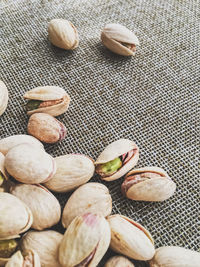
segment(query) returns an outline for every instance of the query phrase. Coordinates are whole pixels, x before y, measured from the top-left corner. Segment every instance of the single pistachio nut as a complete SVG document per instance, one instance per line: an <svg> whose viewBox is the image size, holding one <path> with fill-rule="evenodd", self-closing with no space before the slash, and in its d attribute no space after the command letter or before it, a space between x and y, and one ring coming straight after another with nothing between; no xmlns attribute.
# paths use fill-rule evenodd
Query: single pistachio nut
<svg viewBox="0 0 200 267"><path fill-rule="evenodd" d="M66 50L73 50L77 47L78 47L79 42L79 38L77 29L75 27L70 21L63 19L54 19L50 21L48 27L48 31L49 39L53 45Z"/></svg>
<svg viewBox="0 0 200 267"><path fill-rule="evenodd" d="M95 163L96 167L96 171L101 177L101 179L108 181L112 181L118 179L124 175L137 164L139 157L139 149L137 145L132 141L127 139L120 139L118 140L113 142L107 146L99 156L96 161Z"/></svg>
<svg viewBox="0 0 200 267"><path fill-rule="evenodd" d="M110 228L108 223L105 218L101 215L88 213L76 217L71 223L67 229L61 242L59 249L59 260L62 266L75 267L85 266L92 267L96 267L106 252L109 246L110 242Z"/></svg>
<svg viewBox="0 0 200 267"><path fill-rule="evenodd" d="M3 114L7 107L8 101L8 91L6 86L3 82L3 81L0 80L0 117Z"/></svg>
<svg viewBox="0 0 200 267"><path fill-rule="evenodd" d="M63 211L62 217L62 221L63 227L67 228L72 221L75 217L86 213L92 213L99 214L105 217L111 214L112 208L112 199L108 189L105 185L98 183L88 183L81 186L71 195L66 204Z"/></svg>
<svg viewBox="0 0 200 267"><path fill-rule="evenodd" d="M27 251L25 255L22 255L21 251L17 251L9 260L6 264L5 267L41 267L40 261L39 257L37 253L33 251Z"/></svg>
<svg viewBox="0 0 200 267"><path fill-rule="evenodd" d="M42 143L34 137L33 137L29 135L25 135L21 134L23 135L15 135L4 138L0 140L0 152L5 155L7 154L10 149L17 145L25 143L28 144L32 145L41 149L44 149L44 147Z"/></svg>
<svg viewBox="0 0 200 267"><path fill-rule="evenodd" d="M195 251L176 246L166 246L156 249L156 251L154 257L149 261L150 267L196 267L200 267L200 253Z"/></svg>
<svg viewBox="0 0 200 267"><path fill-rule="evenodd" d="M18 243L15 239L11 239L9 240L0 240L0 266L5 266L5 265L9 260L12 255L16 250L18 245Z"/></svg>
<svg viewBox="0 0 200 267"><path fill-rule="evenodd" d="M39 256L40 258L41 266L56 267L61 267L61 266L58 260L58 249L60 244L63 237L63 235L55 231L51 230L47 230L45 231L30 231L25 234L22 238L20 244L22 251L24 252L28 250L32 250L36 252Z"/></svg>
<svg viewBox="0 0 200 267"><path fill-rule="evenodd" d="M119 24L111 23L112 24L107 24L102 31L101 36L102 43L110 50L115 53L120 55L127 56L134 56L136 51L136 46L139 45L139 41L136 35L124 26L123 26Z"/></svg>
<svg viewBox="0 0 200 267"><path fill-rule="evenodd" d="M152 259L155 253L154 242L149 232L143 226L129 218L119 214L115 214L108 217L107 219L110 225L111 231L111 241L110 245L111 249L126 256L136 260L142 260L144 261Z"/></svg>
<svg viewBox="0 0 200 267"><path fill-rule="evenodd" d="M20 144L10 149L5 158L5 167L9 174L13 177L18 181L23 183L32 184L44 182L51 178L55 174L56 170L56 164L53 158L47 153L43 150L39 149L34 146L27 144Z"/></svg>
<svg viewBox="0 0 200 267"><path fill-rule="evenodd" d="M30 209L33 215L33 221L32 228L38 230L42 230L51 227L59 222L61 215L61 208L59 203L55 196L48 190L43 186L39 184L35 185L25 184L19 184L11 188L10 192L24 202Z"/></svg>
<svg viewBox="0 0 200 267"><path fill-rule="evenodd" d="M110 258L106 263L104 267L134 267L135 265L129 260L125 257L121 256L114 256Z"/></svg>
<svg viewBox="0 0 200 267"><path fill-rule="evenodd" d="M26 106L28 115L31 115L35 113L46 113L52 116L57 116L62 114L67 111L70 101L70 97L65 91L65 90L57 86L45 86L41 87L38 87L31 90L25 93L24 98L29 100Z"/></svg>
<svg viewBox="0 0 200 267"><path fill-rule="evenodd" d="M55 143L61 141L65 138L66 134L66 128L63 123L56 119L52 116L48 114L44 113L36 113L32 115L31 116L29 120L27 130L29 134L35 137L41 141L47 143Z"/></svg>
<svg viewBox="0 0 200 267"><path fill-rule="evenodd" d="M55 174L50 180L45 183L45 186L51 190L57 192L67 192L73 190L83 184L89 181L92 177L94 173L95 168L94 165L93 160L87 156L79 154L67 154L69 155L65 155L58 157L55 158L56 163L57 167L57 170Z"/></svg>
<svg viewBox="0 0 200 267"><path fill-rule="evenodd" d="M145 168L135 169L129 172L125 177L125 179L121 187L122 189L122 193L128 198L133 200L148 201L163 201L171 197L175 191L176 185L162 168L156 167L143 167Z"/></svg>
<svg viewBox="0 0 200 267"><path fill-rule="evenodd" d="M31 226L33 221L33 217L30 209L19 199L11 194L2 192L1 194L0 192L0 204L1 202L0 209L0 240L4 240L16 238L20 235L19 234L24 232L28 230Z"/></svg>

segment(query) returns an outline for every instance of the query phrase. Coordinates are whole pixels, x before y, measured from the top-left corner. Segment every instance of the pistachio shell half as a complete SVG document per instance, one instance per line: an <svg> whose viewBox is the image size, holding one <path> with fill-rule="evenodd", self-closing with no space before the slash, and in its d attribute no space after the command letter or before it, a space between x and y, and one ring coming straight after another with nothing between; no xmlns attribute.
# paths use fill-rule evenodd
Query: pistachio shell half
<svg viewBox="0 0 200 267"><path fill-rule="evenodd" d="M41 266L39 257L37 253L33 251L29 251L23 256L20 251L17 251L9 260L5 266L6 267L39 267Z"/></svg>
<svg viewBox="0 0 200 267"><path fill-rule="evenodd" d="M129 260L125 257L121 256L113 256L115 257L111 257L106 263L104 267L134 267L134 264Z"/></svg>
<svg viewBox="0 0 200 267"><path fill-rule="evenodd" d="M99 156L96 161L95 163L96 167L96 171L101 177L101 179L108 181L112 181L118 179L128 172L131 169L137 164L139 157L139 149L137 145L132 141L127 139L120 139L118 140L113 142L107 146Z"/></svg>
<svg viewBox="0 0 200 267"><path fill-rule="evenodd" d="M8 101L8 91L6 86L3 82L3 81L0 80L0 117L3 114L7 107Z"/></svg>
<svg viewBox="0 0 200 267"><path fill-rule="evenodd" d="M38 87L31 90L25 93L24 98L30 100L27 104L27 113L28 115L32 115L34 113L46 113L53 116L57 116L63 114L68 109L70 101L70 97L65 91L65 90L57 86L44 86L42 87Z"/></svg>
<svg viewBox="0 0 200 267"><path fill-rule="evenodd" d="M127 174L123 183L121 187L122 189L122 193L128 198L133 200L150 201L163 201L167 199L172 196L176 188L176 185L162 168L154 167L143 167L145 168L135 169L131 171Z"/></svg>
<svg viewBox="0 0 200 267"><path fill-rule="evenodd" d="M0 240L0 266L4 266L8 261L9 259L16 250L18 245L18 243L15 239L12 239L8 240Z"/></svg>
<svg viewBox="0 0 200 267"><path fill-rule="evenodd" d="M95 170L94 164L92 159L84 155L78 154L69 154L64 156L56 157L55 159L57 167L57 170L55 174L50 180L45 183L45 186L51 190L57 192L67 192L73 190L79 186L87 182L91 179L94 173L94 168Z"/></svg>
<svg viewBox="0 0 200 267"><path fill-rule="evenodd" d="M108 221L110 225L111 231L111 242L110 247L115 251L136 260L149 260L153 257L155 252L153 239L150 234L143 226L129 218L122 215L115 214L117 215L112 215L108 217Z"/></svg>
<svg viewBox="0 0 200 267"><path fill-rule="evenodd" d="M101 259L104 255L109 247L110 239L110 229L108 223L103 216L88 213L81 216L77 216L72 222L67 229L61 242L59 249L59 260L62 266L74 267L78 267L83 266L93 267L97 266Z"/></svg>
<svg viewBox="0 0 200 267"><path fill-rule="evenodd" d="M98 183L87 183L87 184L80 186L71 196L68 200L64 208L62 216L62 223L65 228L69 226L69 225L75 217L86 213L93 213L102 215L105 217L111 214L112 208L112 199L108 189L105 185Z"/></svg>

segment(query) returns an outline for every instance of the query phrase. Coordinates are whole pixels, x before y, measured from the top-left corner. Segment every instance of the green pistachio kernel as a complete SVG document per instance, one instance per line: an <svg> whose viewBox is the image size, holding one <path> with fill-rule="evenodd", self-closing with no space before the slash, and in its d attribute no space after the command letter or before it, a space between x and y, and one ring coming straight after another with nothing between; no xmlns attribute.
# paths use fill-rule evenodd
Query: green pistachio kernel
<svg viewBox="0 0 200 267"><path fill-rule="evenodd" d="M39 106L43 101L37 100L29 100L26 106L27 111L29 111L37 109Z"/></svg>
<svg viewBox="0 0 200 267"><path fill-rule="evenodd" d="M115 158L115 159L104 164L102 164L99 166L100 168L99 170L103 173L107 175L114 173L122 166L122 160L121 162L120 158Z"/></svg>
<svg viewBox="0 0 200 267"><path fill-rule="evenodd" d="M12 240L0 240L0 258L8 258L14 253L16 249L18 244L15 239L10 239Z"/></svg>
<svg viewBox="0 0 200 267"><path fill-rule="evenodd" d="M0 187L3 183L5 178L4 177L4 176L0 170Z"/></svg>

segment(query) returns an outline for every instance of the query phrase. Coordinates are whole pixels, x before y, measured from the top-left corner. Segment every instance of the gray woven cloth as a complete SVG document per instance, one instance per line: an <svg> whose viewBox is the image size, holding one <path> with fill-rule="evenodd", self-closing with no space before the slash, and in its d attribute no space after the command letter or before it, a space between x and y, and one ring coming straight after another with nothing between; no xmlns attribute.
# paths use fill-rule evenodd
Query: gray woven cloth
<svg viewBox="0 0 200 267"><path fill-rule="evenodd" d="M148 166L159 166L165 169L176 183L177 187L175 195L163 203L136 202L125 199L121 194L120 188L123 178L106 184L111 192L113 200L113 213L120 213L128 216L142 224L152 233L156 247L167 245L177 245L196 250L200 250L198 217L200 208L199 193L199 172L198 168L199 146L199 59L198 4L198 0L188 1L166 0L129 0L125 1L117 0L83 0L67 1L57 0L8 1L2 0L0 4L0 79L4 81L9 91L9 101L7 110L0 118L0 138L15 134L26 133L28 118L24 109L25 102L22 97L26 91L41 85L56 85L65 89L70 95L72 100L68 112L58 117L66 126L68 131L67 137L62 143L46 146L47 152L54 156L62 155L73 152L87 154L95 159L105 146L111 142L122 137L134 140L140 148L140 159L137 167ZM115 55L102 46L100 39L100 32L106 23L116 22L124 25L135 32L139 39L141 45L138 49L135 57L124 57ZM52 46L47 39L47 23L54 18L64 18L70 20L77 27L80 37L80 45L74 52L65 51ZM69 194L56 194L63 207ZM62 232L63 228L59 225L54 228ZM97 177L93 177L93 181L101 182Z"/></svg>

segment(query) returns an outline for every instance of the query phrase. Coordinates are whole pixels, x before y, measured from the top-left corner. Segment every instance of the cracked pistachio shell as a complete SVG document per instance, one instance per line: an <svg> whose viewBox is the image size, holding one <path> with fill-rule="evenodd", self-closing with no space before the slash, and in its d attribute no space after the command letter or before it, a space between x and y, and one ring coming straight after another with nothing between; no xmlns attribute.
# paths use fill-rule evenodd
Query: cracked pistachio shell
<svg viewBox="0 0 200 267"><path fill-rule="evenodd" d="M200 253L198 252L183 248L184 247L170 246L164 246L166 247L161 247L157 249L156 250L154 257L149 261L150 267L200 267Z"/></svg>
<svg viewBox="0 0 200 267"><path fill-rule="evenodd" d="M64 19L54 19L49 22L48 29L49 40L50 40L52 44L60 48L67 50L73 50L78 46L79 42L79 38L77 30L73 24L69 21Z"/></svg>
<svg viewBox="0 0 200 267"><path fill-rule="evenodd" d="M37 253L33 251L29 251L23 256L21 252L19 251L17 251L9 260L5 266L6 267L26 267L24 266L31 267L39 267L41 266L39 257Z"/></svg>
<svg viewBox="0 0 200 267"><path fill-rule="evenodd" d="M121 256L113 256L115 257L111 257L106 263L104 267L134 267L134 264L129 260L125 257Z"/></svg>
<svg viewBox="0 0 200 267"><path fill-rule="evenodd" d="M21 144L25 143L28 144L35 146L35 147L43 149L44 147L42 143L34 137L33 137L29 135L25 135L21 134L23 135L15 135L4 138L0 140L0 152L5 155L6 155L9 150L15 146Z"/></svg>
<svg viewBox="0 0 200 267"><path fill-rule="evenodd" d="M128 198L133 200L150 201L163 201L171 197L175 191L176 187L176 185L162 168L156 167L143 167L145 168L135 169L129 172L126 176L123 184L122 185L122 190L127 197ZM134 177L131 181L131 176L135 176L135 180Z"/></svg>
<svg viewBox="0 0 200 267"><path fill-rule="evenodd" d="M136 47L136 45L139 45L139 41L136 35L124 26L119 24L111 23L112 24L107 24L102 31L101 36L102 43L110 50L115 53L121 55L126 56L130 56L135 55Z"/></svg>
<svg viewBox="0 0 200 267"><path fill-rule="evenodd" d="M47 153L43 150L39 149L34 146L27 144L21 144L10 149L5 158L5 167L9 174L13 176L18 181L23 183L32 184L44 182L51 178L54 174L56 170L56 164L53 158Z"/></svg>
<svg viewBox="0 0 200 267"><path fill-rule="evenodd" d="M127 139L120 139L118 140L113 142L106 147L101 153L97 159L95 163L96 166L113 160L134 149L134 153L131 159L116 172L113 175L105 177L101 177L101 179L108 181L112 181L120 178L124 175L137 164L139 157L139 149L137 145L132 141Z"/></svg>
<svg viewBox="0 0 200 267"><path fill-rule="evenodd" d="M6 193L2 192L1 194L0 192L0 204L1 202L0 209L0 240L11 239L18 237L19 234L24 232L28 230L31 226L33 221L33 217L31 211L27 206L26 204L16 197L8 193Z"/></svg>
<svg viewBox="0 0 200 267"><path fill-rule="evenodd" d="M19 184L14 187L11 188L11 193L17 197L25 203L30 209L33 215L33 221L32 228L38 230L42 230L51 227L59 222L61 215L61 209L60 205L58 201L52 193L45 188L45 187L38 184L37 185L23 184Z"/></svg>
<svg viewBox="0 0 200 267"><path fill-rule="evenodd" d="M0 117L3 114L7 107L8 101L8 91L6 86L3 82L3 81L0 80Z"/></svg>
<svg viewBox="0 0 200 267"><path fill-rule="evenodd" d="M36 252L39 256L40 258L41 266L56 267L61 267L58 260L58 249L60 244L63 237L63 235L55 231L51 230L47 230L45 231L30 231L25 234L22 238L21 243L20 245L23 252L27 251L28 250L32 250Z"/></svg>
<svg viewBox="0 0 200 267"><path fill-rule="evenodd" d="M92 177L93 176L95 167L94 166L93 160L88 157L84 155L78 154L69 154L64 156L56 157L55 159L57 167L57 170L54 176L49 181L45 183L45 186L51 190L57 192L67 192L73 190L83 184L89 181Z"/></svg>
<svg viewBox="0 0 200 267"><path fill-rule="evenodd" d="M71 223L67 229L61 242L59 249L59 260L62 266L74 267L75 266L84 266L93 267L97 266L101 259L104 255L109 247L110 241L110 228L108 223L103 216L89 213L76 217Z"/></svg>
<svg viewBox="0 0 200 267"><path fill-rule="evenodd" d="M5 265L9 260L12 254L16 251L18 244L18 242L14 239L10 239L8 240L0 240L0 266L5 266Z"/></svg>
<svg viewBox="0 0 200 267"><path fill-rule="evenodd" d="M112 199L108 189L105 185L98 183L88 183L86 184L81 186L71 195L66 204L63 211L62 218L62 223L65 228L69 226L69 225L75 217L86 213L93 213L102 215L105 217L111 214L112 208Z"/></svg>
<svg viewBox="0 0 200 267"><path fill-rule="evenodd" d="M129 218L122 215L115 214L117 215L112 215L108 217L108 221L110 225L111 231L111 243L110 245L111 249L117 252L136 260L142 260L144 261L149 260L153 257L155 252L153 239L150 234L143 226Z"/></svg>
<svg viewBox="0 0 200 267"><path fill-rule="evenodd" d="M67 111L70 101L70 97L65 91L65 90L57 86L44 86L42 87L38 87L31 90L25 93L24 98L30 100L38 100L42 101L43 106L41 107L39 106L38 108L28 111L27 112L28 115L31 115L35 113L46 113L52 116L57 116L62 114Z"/></svg>

